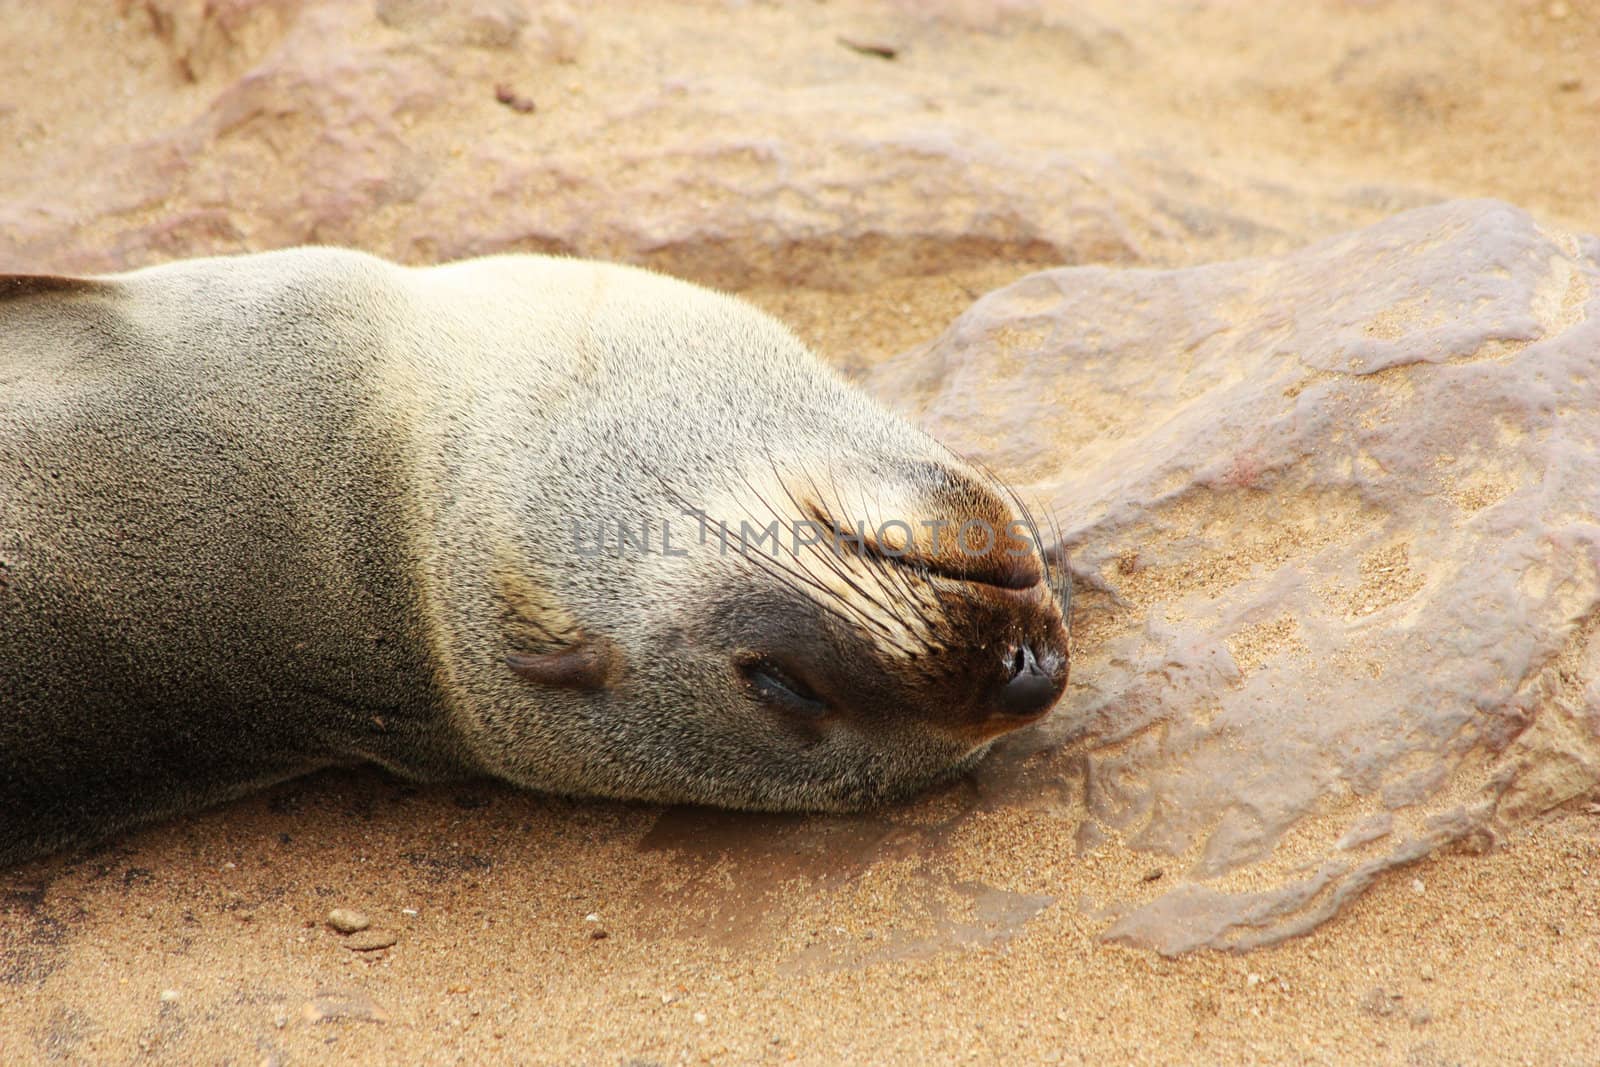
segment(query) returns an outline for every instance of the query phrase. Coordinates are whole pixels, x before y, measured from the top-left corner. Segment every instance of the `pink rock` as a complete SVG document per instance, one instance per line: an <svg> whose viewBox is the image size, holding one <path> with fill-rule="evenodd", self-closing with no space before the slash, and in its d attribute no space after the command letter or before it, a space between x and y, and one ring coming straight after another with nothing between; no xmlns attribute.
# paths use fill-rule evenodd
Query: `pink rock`
<svg viewBox="0 0 1600 1067"><path fill-rule="evenodd" d="M845 287L877 274L928 274L995 259L1043 264L1172 262L1212 251L1256 253L1380 216L1395 200L1372 191L1293 188L1216 165L1200 175L1160 140L1129 144L1114 115L1085 101L1032 98L1024 87L986 84L940 61L961 56L973 35L1030 32L1080 65L1111 68L1127 62L1132 44L1116 29L1045 14L1034 4L908 6L876 16L841 11L819 37L772 41L756 20L730 20L717 48L684 42L681 17L640 12L622 31L590 5L393 0L307 4L300 0L154 0L131 10L116 32L164 55L171 82L142 87L125 141L89 150L41 129L39 158L8 176L0 201L0 268L86 272L124 269L178 257L320 243L354 246L411 262L507 251L556 251L636 262L733 289L769 282ZM913 66L862 55L836 43L857 28L889 33L919 57ZM620 46L653 58L636 77L589 77L591 61ZM496 95L533 105L511 110Z"/></svg>
<svg viewBox="0 0 1600 1067"><path fill-rule="evenodd" d="M1049 777L1081 779L1087 810L1080 847L1125 847L1185 859L1187 880L1139 908L1124 900L1109 937L1166 951L1265 944L1313 927L1385 869L1452 841L1488 835L1600 784L1600 240L1545 233L1523 212L1494 201L1469 201L1424 208L1286 256L1166 272L1065 269L1038 273L982 298L935 342L878 368L867 384L952 444L1019 478L1054 517L1078 575L1072 692L1026 764L1001 762L987 777L1020 799Z"/></svg>

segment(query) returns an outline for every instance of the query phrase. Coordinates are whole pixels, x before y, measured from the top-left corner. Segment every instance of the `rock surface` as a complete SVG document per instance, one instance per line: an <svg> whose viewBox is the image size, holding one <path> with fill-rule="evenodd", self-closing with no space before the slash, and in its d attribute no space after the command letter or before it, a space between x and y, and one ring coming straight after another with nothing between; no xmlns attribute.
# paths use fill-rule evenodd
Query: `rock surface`
<svg viewBox="0 0 1600 1067"><path fill-rule="evenodd" d="M1545 232L1525 213L1497 202L1465 201L1419 210L1285 257L1162 272L1065 269L1037 273L981 299L933 343L880 367L869 384L954 446L1022 476L1058 523L1080 583L1073 693L1050 729L1094 736L1084 767L1087 817L1076 832L1079 850L1121 847L1182 859L1187 880L1132 908L1117 900L1109 938L1166 951L1268 944L1322 922L1383 870L1542 812L1600 783L1600 241Z"/></svg>
<svg viewBox="0 0 1600 1067"><path fill-rule="evenodd" d="M77 271L111 271L181 256L319 243L351 245L416 262L508 251L555 251L642 263L726 287L773 283L842 286L873 272L928 274L988 258L1039 264L1167 262L1288 247L1301 235L1331 232L1437 196L1408 182L1327 183L1214 159L1201 173L1174 150L1191 136L1174 116L1131 129L1116 112L1091 104L1119 71L1151 61L1124 31L1085 11L1055 12L1032 5L903 5L899 12L844 13L796 32L774 12L751 11L719 41L689 42L665 11L639 10L623 26L576 5L418 0L310 4L295 0L151 0L75 32L113 37L144 60L84 123L85 146L45 125L14 122L20 156L0 181L0 261ZM903 43L892 63L839 43L840 31L881 32ZM1083 88L1081 95L1040 99L1028 72L1045 68ZM63 110L83 95L81 81L63 86ZM603 78L609 67L632 60L631 78ZM21 74L50 76L23 53ZM146 93L164 96L166 107L138 107ZM679 64L669 66L654 48L676 49ZM776 33L789 62L771 63Z"/></svg>

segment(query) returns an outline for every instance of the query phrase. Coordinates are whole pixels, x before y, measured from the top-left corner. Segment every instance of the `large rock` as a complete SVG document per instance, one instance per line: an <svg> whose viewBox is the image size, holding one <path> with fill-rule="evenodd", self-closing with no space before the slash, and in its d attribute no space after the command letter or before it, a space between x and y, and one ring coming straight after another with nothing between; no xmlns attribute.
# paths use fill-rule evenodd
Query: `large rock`
<svg viewBox="0 0 1600 1067"><path fill-rule="evenodd" d="M1266 250L1370 220L1429 195L1357 184L1324 189L1209 163L1203 175L1179 159L1169 130L1128 131L1116 115L1077 96L1059 99L1009 79L987 81L971 68L973 47L1053 53L1086 75L1138 63L1137 48L1120 32L1083 19L1050 19L1024 5L979 19L978 5L906 6L896 15L821 11L798 32L783 13L748 12L710 36L684 33L682 13L643 10L608 20L582 6L495 0L304 3L299 0L150 0L92 29L150 57L129 102L107 90L112 115L90 121L87 145L40 122L17 131L24 164L0 170L0 267L105 272L185 256L318 243L350 245L413 262L509 251L553 251L636 262L735 289L764 281L841 287L874 272L927 274L993 259L1037 264L1166 262ZM64 34L54 27L18 34L19 74L36 74L26 41ZM840 41L899 48L890 61Z"/></svg>
<svg viewBox="0 0 1600 1067"><path fill-rule="evenodd" d="M1041 778L1082 776L1086 808L1075 848L1147 852L1181 874L1100 899L1112 939L1173 953L1202 946L1244 948L1278 940L1321 923L1381 872L1450 843L1485 844L1501 829L1600 783L1600 241L1545 232L1520 210L1492 201L1466 201L1418 210L1288 256L1164 272L1078 268L1040 272L982 298L933 344L881 366L868 384L955 446L1025 478L1024 493L1046 503L1071 551L1078 582L1073 690L1053 726L989 773L1012 800L1037 795Z"/></svg>

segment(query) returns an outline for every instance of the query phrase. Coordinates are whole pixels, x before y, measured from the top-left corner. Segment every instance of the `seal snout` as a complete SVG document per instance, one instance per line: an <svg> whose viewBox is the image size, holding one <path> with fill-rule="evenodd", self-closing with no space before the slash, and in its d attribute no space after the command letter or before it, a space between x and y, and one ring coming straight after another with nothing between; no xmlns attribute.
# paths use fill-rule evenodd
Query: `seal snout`
<svg viewBox="0 0 1600 1067"><path fill-rule="evenodd" d="M994 707L1003 715L1025 719L1036 718L1049 710L1060 696L1063 681L1060 658L1053 653L1047 653L1043 664L1030 643L1022 643L1015 648L1008 660L1009 677L1001 686L994 700Z"/></svg>

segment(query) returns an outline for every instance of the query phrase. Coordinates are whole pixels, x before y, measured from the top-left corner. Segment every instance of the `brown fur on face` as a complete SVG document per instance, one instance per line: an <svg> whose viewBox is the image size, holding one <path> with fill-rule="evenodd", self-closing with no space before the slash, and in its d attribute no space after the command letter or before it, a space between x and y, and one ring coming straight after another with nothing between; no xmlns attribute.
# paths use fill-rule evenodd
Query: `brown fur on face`
<svg viewBox="0 0 1600 1067"><path fill-rule="evenodd" d="M912 720L974 746L1038 719L1066 688L1069 659L1068 632L1036 526L1008 506L997 491L941 464L927 464L921 474L924 493L916 520L906 522L914 536L885 538L883 528L837 518L818 499L799 499L799 510L812 522L840 536L813 552L836 554L835 569L855 572L842 591L826 597L814 584L805 590L820 599L815 626L827 639L797 653L818 661L792 670L813 680L813 688L830 697L834 715L851 717L864 729L896 730ZM1021 716L996 709L994 695L1014 673L1014 657L1024 645L1046 666L1054 696L1034 714ZM876 609L887 603L921 638L909 653L880 641L872 626L840 604L866 600Z"/></svg>

